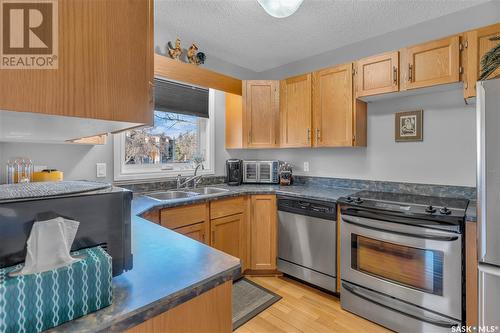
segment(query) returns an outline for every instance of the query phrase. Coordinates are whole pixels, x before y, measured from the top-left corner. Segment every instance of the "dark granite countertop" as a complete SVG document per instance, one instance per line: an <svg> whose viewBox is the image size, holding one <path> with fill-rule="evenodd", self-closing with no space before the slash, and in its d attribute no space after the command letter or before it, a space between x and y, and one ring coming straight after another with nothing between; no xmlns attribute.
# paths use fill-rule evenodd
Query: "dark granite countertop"
<svg viewBox="0 0 500 333"><path fill-rule="evenodd" d="M210 289L238 275L240 271L240 260L210 247L136 216L133 209L132 228L132 249L134 257L133 269L113 278L113 304L106 308L48 330L50 332L121 332L189 300Z"/></svg>
<svg viewBox="0 0 500 333"><path fill-rule="evenodd" d="M133 207L134 212L139 215L153 208L167 208L185 205L234 197L242 195L261 194L273 194L335 202L341 197L351 195L359 191L359 189L355 189L334 187L316 186L294 185L289 186L269 185L250 185L230 186L223 184L219 184L212 187L222 188L230 191L215 194L199 195L191 197L161 201L150 198L142 194L134 194Z"/></svg>

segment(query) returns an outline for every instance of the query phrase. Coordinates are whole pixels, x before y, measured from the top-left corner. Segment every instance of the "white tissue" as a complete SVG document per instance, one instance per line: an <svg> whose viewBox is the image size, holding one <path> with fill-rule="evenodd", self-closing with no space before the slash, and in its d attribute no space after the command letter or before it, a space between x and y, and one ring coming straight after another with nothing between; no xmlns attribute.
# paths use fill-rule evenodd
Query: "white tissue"
<svg viewBox="0 0 500 333"><path fill-rule="evenodd" d="M24 266L20 272L21 275L32 274L51 270L74 263L79 260L70 256L70 250L78 228L79 222L58 217L54 219L34 223L29 237L27 243L27 253Z"/></svg>

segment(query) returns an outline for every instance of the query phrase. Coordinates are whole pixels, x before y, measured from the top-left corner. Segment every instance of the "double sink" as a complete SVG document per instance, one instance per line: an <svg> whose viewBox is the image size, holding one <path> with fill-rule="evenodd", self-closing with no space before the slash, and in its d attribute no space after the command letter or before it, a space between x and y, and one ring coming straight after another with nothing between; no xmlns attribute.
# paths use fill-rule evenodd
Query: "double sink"
<svg viewBox="0 0 500 333"><path fill-rule="evenodd" d="M203 188L188 189L184 189L172 190L157 192L150 193L146 195L151 198L162 201L186 198L203 195L209 195L222 193L229 192L229 190L221 188L213 187L201 187Z"/></svg>

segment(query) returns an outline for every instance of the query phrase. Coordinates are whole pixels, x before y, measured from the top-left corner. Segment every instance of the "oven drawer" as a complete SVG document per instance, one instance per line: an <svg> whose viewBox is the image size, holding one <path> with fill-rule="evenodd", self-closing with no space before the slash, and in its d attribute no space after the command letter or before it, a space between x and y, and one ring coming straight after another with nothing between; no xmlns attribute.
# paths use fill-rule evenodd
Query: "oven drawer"
<svg viewBox="0 0 500 333"><path fill-rule="evenodd" d="M429 310L460 320L462 316L462 254L462 235L456 233L430 229L347 215L341 215L341 274L342 280L391 296Z"/></svg>
<svg viewBox="0 0 500 333"><path fill-rule="evenodd" d="M451 333L451 328L462 324L457 320L453 320L448 318L421 308L368 289L342 281L341 286L341 305L343 309L361 316L397 332L441 333Z"/></svg>

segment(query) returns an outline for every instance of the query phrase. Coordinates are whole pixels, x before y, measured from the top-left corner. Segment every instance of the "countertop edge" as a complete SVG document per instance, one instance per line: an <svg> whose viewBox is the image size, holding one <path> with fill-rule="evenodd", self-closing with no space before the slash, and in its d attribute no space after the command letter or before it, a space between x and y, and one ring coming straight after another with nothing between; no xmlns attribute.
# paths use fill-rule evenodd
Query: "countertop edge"
<svg viewBox="0 0 500 333"><path fill-rule="evenodd" d="M234 267L226 270L211 277L183 289L172 295L166 296L154 302L135 310L134 312L125 314L121 318L117 318L106 325L98 328L92 332L121 332L134 327L177 306L187 302L203 293L212 289L234 278L241 269L241 265L239 264Z"/></svg>

